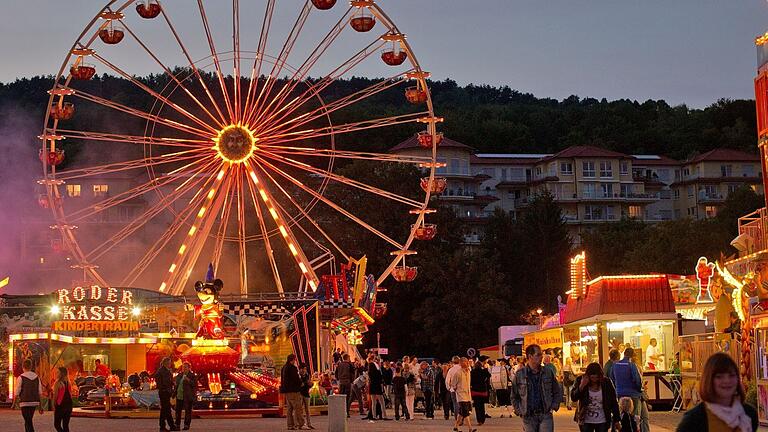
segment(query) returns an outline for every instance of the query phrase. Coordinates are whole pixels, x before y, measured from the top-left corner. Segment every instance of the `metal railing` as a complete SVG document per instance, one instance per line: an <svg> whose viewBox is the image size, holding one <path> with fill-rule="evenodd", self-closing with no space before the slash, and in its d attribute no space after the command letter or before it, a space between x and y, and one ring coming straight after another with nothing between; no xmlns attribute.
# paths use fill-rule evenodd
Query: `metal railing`
<svg viewBox="0 0 768 432"><path fill-rule="evenodd" d="M740 217L738 221L738 226L739 234L741 235L745 234L751 238L753 242L753 251L760 251L768 249L768 242L766 242L766 233L768 233L768 212L765 207L744 216Z"/></svg>

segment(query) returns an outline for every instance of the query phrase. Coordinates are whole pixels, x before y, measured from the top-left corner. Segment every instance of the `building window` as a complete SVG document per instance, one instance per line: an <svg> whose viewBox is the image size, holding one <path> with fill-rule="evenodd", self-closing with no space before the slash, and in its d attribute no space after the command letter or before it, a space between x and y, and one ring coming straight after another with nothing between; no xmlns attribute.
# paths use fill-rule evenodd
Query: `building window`
<svg viewBox="0 0 768 432"><path fill-rule="evenodd" d="M721 165L720 170L721 168L721 176L724 177L732 177L732 165Z"/></svg>
<svg viewBox="0 0 768 432"><path fill-rule="evenodd" d="M591 198L595 197L595 184L593 183L587 183L583 185L582 196L585 198Z"/></svg>
<svg viewBox="0 0 768 432"><path fill-rule="evenodd" d="M729 195L739 189L740 185L738 184L727 184L727 191Z"/></svg>
<svg viewBox="0 0 768 432"><path fill-rule="evenodd" d="M592 161L584 161L582 164L582 173L583 177L595 177L595 163Z"/></svg>
<svg viewBox="0 0 768 432"><path fill-rule="evenodd" d="M503 181L507 181L508 177L508 172L507 168L501 168L501 180Z"/></svg>
<svg viewBox="0 0 768 432"><path fill-rule="evenodd" d="M620 193L622 197L628 197L631 195L632 191L632 185L628 184L621 184L620 187Z"/></svg>
<svg viewBox="0 0 768 432"><path fill-rule="evenodd" d="M537 166L535 169L535 174L536 178L542 177L541 176L542 172L542 170L541 166Z"/></svg>
<svg viewBox="0 0 768 432"><path fill-rule="evenodd" d="M560 170L561 174L566 175L572 175L573 173L573 166L571 162L561 162L560 166Z"/></svg>
<svg viewBox="0 0 768 432"><path fill-rule="evenodd" d="M601 161L600 164L600 177L612 177L612 165L610 161Z"/></svg>
<svg viewBox="0 0 768 432"><path fill-rule="evenodd" d="M67 186L66 184L67 195L70 197L80 197L81 195L81 185L77 184L68 184Z"/></svg>
<svg viewBox="0 0 768 432"><path fill-rule="evenodd" d="M717 198L718 194L717 185L704 185L702 192L703 192L704 198Z"/></svg>
<svg viewBox="0 0 768 432"><path fill-rule="evenodd" d="M742 165L742 172L743 176L748 177L753 177L755 176L754 165L749 164L747 165Z"/></svg>
<svg viewBox="0 0 768 432"><path fill-rule="evenodd" d="M450 159L449 173L454 174L459 174L460 172L460 163L459 159Z"/></svg>
<svg viewBox="0 0 768 432"><path fill-rule="evenodd" d="M717 208L714 206L705 206L705 213L707 218L712 218L716 216L717 212Z"/></svg>
<svg viewBox="0 0 768 432"><path fill-rule="evenodd" d="M674 212L674 218L676 219L680 219L681 215L681 211L679 209L675 209Z"/></svg>
<svg viewBox="0 0 768 432"><path fill-rule="evenodd" d="M680 197L680 190L679 188L675 188L674 191L674 199L679 199Z"/></svg>
<svg viewBox="0 0 768 432"><path fill-rule="evenodd" d="M446 166L441 166L444 164L446 164L446 159L444 158L437 158L437 162L441 165L436 169L436 173L441 174L445 174L447 171Z"/></svg>
<svg viewBox="0 0 768 432"><path fill-rule="evenodd" d="M106 196L108 193L108 185L104 184L99 184L97 185L93 185L93 196L98 197L102 196Z"/></svg>
<svg viewBox="0 0 768 432"><path fill-rule="evenodd" d="M552 177L556 176L556 174L557 164L553 162L548 165L548 175Z"/></svg>
<svg viewBox="0 0 768 432"><path fill-rule="evenodd" d="M641 218L642 216L642 208L639 206L629 206L629 217L634 218Z"/></svg>
<svg viewBox="0 0 768 432"><path fill-rule="evenodd" d="M613 220L614 218L614 211L613 213L614 208L611 206L606 206L605 209L606 220Z"/></svg>
<svg viewBox="0 0 768 432"><path fill-rule="evenodd" d="M690 169L688 168L684 168L683 171L683 177L686 178L690 175Z"/></svg>
<svg viewBox="0 0 768 432"><path fill-rule="evenodd" d="M605 198L609 198L613 196L613 193L612 184L608 183L602 183L601 186L602 197Z"/></svg>
<svg viewBox="0 0 768 432"><path fill-rule="evenodd" d="M620 164L620 175L628 175L629 171L629 162L625 161L621 161Z"/></svg>
<svg viewBox="0 0 768 432"><path fill-rule="evenodd" d="M694 187L693 185L689 185L687 188L687 193L688 197L693 197L694 195Z"/></svg>

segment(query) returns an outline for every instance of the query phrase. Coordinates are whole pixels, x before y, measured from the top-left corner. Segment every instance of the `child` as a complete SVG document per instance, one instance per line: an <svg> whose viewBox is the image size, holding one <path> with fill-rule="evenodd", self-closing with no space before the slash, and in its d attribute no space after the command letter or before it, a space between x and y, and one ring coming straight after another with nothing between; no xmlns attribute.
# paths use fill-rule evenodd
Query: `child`
<svg viewBox="0 0 768 432"><path fill-rule="evenodd" d="M394 399L394 403L395 417L396 421L400 421L400 407L402 407L403 413L406 420L410 420L410 414L406 405L406 378L402 376L402 368L398 366L395 370L394 376L392 380Z"/></svg>
<svg viewBox="0 0 768 432"><path fill-rule="evenodd" d="M633 415L633 402L631 398L627 397L622 397L619 401L620 418L621 428L622 432L639 432L639 420L638 416Z"/></svg>

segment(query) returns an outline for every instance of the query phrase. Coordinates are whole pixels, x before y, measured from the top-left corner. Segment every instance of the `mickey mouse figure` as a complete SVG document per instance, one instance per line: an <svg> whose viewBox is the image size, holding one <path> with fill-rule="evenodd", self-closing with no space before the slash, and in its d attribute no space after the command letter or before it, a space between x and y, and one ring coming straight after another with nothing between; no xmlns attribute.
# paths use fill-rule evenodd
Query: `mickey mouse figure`
<svg viewBox="0 0 768 432"><path fill-rule="evenodd" d="M199 305L186 305L185 310L194 310L195 317L199 317L199 322L198 331L195 337L206 339L224 339L221 307L219 301L219 294L223 287L223 281L219 279L213 279L213 270L212 265L209 268L205 283L198 281L195 284L195 290L200 303Z"/></svg>

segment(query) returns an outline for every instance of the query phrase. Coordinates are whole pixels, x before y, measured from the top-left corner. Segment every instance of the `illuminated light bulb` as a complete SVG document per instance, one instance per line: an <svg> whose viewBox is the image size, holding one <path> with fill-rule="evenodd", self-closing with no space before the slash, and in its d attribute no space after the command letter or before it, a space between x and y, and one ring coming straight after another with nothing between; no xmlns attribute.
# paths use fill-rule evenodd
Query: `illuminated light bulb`
<svg viewBox="0 0 768 432"><path fill-rule="evenodd" d="M214 195L215 191L215 189L211 189L208 194L207 197L207 199L211 199Z"/></svg>
<svg viewBox="0 0 768 432"><path fill-rule="evenodd" d="M281 233L284 237L287 237L287 232L284 226L280 224L279 229Z"/></svg>
<svg viewBox="0 0 768 432"><path fill-rule="evenodd" d="M295 247L292 243L289 243L289 248L292 254L295 256L297 255L297 251Z"/></svg>
<svg viewBox="0 0 768 432"><path fill-rule="evenodd" d="M264 190L263 189L259 189L260 196L262 197L263 201L268 202L269 200Z"/></svg>
<svg viewBox="0 0 768 432"><path fill-rule="evenodd" d="M51 314L52 314L56 315L61 313L61 308L57 305L53 305L50 309Z"/></svg>
<svg viewBox="0 0 768 432"><path fill-rule="evenodd" d="M186 249L186 245L183 244L179 249L178 253L181 254L183 254Z"/></svg>
<svg viewBox="0 0 768 432"><path fill-rule="evenodd" d="M300 270L301 268L302 273L307 273L307 269L303 262L300 262L299 264Z"/></svg>
<svg viewBox="0 0 768 432"><path fill-rule="evenodd" d="M160 286L159 290L162 292L165 290L166 286L166 282L163 282Z"/></svg>
<svg viewBox="0 0 768 432"><path fill-rule="evenodd" d="M270 214L272 215L273 219L277 220L278 218L278 216L275 210L275 209L270 207L269 210Z"/></svg>
<svg viewBox="0 0 768 432"><path fill-rule="evenodd" d="M309 283L309 284L313 291L317 289L317 286L314 280L310 280Z"/></svg>
<svg viewBox="0 0 768 432"><path fill-rule="evenodd" d="M195 233L197 228L194 226L192 226L187 234L191 236L192 235Z"/></svg>
<svg viewBox="0 0 768 432"><path fill-rule="evenodd" d="M133 316L139 316L141 313L141 308L137 306L133 307L131 312Z"/></svg>
<svg viewBox="0 0 768 432"><path fill-rule="evenodd" d="M170 273L174 272L175 268L176 270L176 265L175 263L170 266L169 271Z"/></svg>
<svg viewBox="0 0 768 432"><path fill-rule="evenodd" d="M201 217L205 214L206 208L204 207L202 207L198 213L197 218Z"/></svg>
<svg viewBox="0 0 768 432"><path fill-rule="evenodd" d="M257 177L256 177L254 172L252 171L249 172L251 179L257 184L259 183Z"/></svg>
<svg viewBox="0 0 768 432"><path fill-rule="evenodd" d="M224 175L224 171L223 170L219 172L216 178L217 181L220 181L222 179Z"/></svg>

